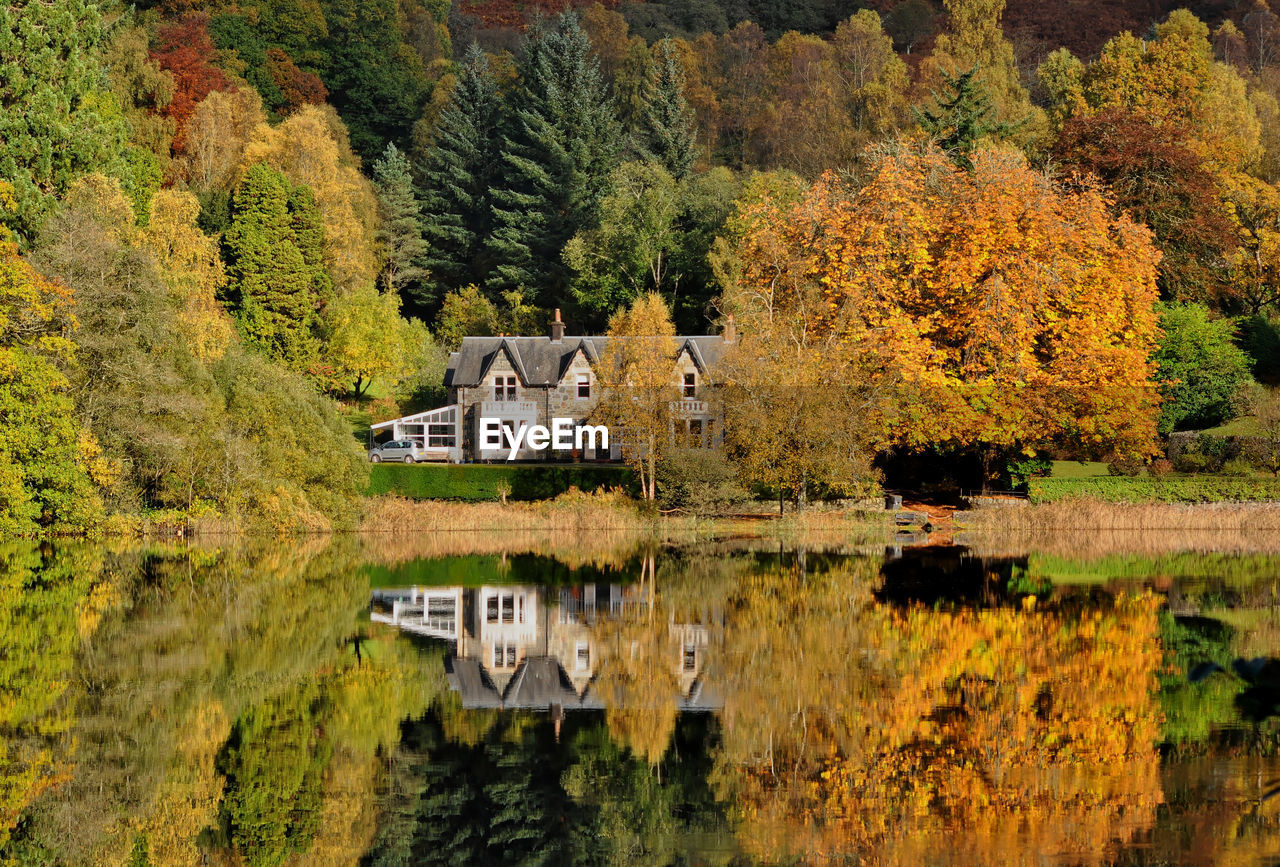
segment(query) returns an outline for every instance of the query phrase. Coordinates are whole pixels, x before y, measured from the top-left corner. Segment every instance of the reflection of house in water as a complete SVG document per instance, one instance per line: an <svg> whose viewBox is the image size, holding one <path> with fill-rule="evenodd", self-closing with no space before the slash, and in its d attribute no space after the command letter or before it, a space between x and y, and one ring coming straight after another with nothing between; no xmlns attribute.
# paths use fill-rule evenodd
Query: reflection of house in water
<svg viewBox="0 0 1280 867"><path fill-rule="evenodd" d="M604 701L592 686L602 659L595 628L602 622L626 620L648 612L648 601L636 585L588 584L548 589L529 585L379 589L373 590L371 619L409 632L454 643L455 652L446 662L450 687L461 694L463 707L521 709L604 709ZM706 684L703 674L710 633L703 625L669 623L671 664L681 686L676 705L682 710L712 710L721 706L720 696Z"/></svg>

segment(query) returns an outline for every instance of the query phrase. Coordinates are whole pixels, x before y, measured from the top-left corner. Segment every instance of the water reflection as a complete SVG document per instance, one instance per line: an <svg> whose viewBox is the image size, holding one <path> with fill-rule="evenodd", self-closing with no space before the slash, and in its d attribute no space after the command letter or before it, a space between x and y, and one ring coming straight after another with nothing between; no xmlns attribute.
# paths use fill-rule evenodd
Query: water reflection
<svg viewBox="0 0 1280 867"><path fill-rule="evenodd" d="M353 539L290 546L110 549L91 546L0 546L0 863L45 864L791 863L854 860L875 863L1254 863L1280 855L1279 562L1273 554L1217 554L1159 548L1144 556L1103 553L946 547L856 552L742 544L627 548L607 557L563 559L487 552L374 562Z"/></svg>
<svg viewBox="0 0 1280 867"><path fill-rule="evenodd" d="M628 621L644 621L653 615L653 599L645 584L585 584L547 588L531 585L374 589L370 619L415 634L449 642L452 651L445 663L450 688L459 694L462 707L553 711L556 715L568 710L606 710L606 699L596 682L598 672L612 670L602 659L610 643L600 637ZM659 650L673 679L672 702L681 711L705 711L720 708L722 702L703 675L710 632L705 624L667 622L657 631L666 633L666 647ZM626 648L634 656L639 646Z"/></svg>

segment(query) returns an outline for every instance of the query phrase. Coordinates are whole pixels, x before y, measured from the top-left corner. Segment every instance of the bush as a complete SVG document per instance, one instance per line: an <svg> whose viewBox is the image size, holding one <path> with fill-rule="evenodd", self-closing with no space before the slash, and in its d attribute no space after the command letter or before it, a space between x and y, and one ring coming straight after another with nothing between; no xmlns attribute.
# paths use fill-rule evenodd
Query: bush
<svg viewBox="0 0 1280 867"><path fill-rule="evenodd" d="M1033 502L1044 503L1083 498L1088 498L1117 503L1146 503L1155 502L1178 503L1239 502L1280 500L1280 478L1248 478L1217 476L1194 476L1138 477L1108 476L1076 479L1037 478L1030 481L1029 492Z"/></svg>
<svg viewBox="0 0 1280 867"><path fill-rule="evenodd" d="M1236 416L1234 399L1240 388L1250 381L1250 359L1234 344L1235 326L1230 320L1211 320L1209 308L1195 304L1173 304L1163 306L1160 325L1164 333L1154 358L1158 366L1156 375L1164 400L1158 425L1161 435L1176 430L1213 427Z"/></svg>
<svg viewBox="0 0 1280 867"><path fill-rule="evenodd" d="M468 502L500 501L505 489L510 499L526 501L551 499L572 488L589 491L618 487L632 489L635 483L633 473L628 468L611 466L550 465L540 466L518 465L404 465L378 464L371 467L368 491L370 495L393 494L417 500L452 500Z"/></svg>
<svg viewBox="0 0 1280 867"><path fill-rule="evenodd" d="M733 468L722 451L706 449L675 449L663 456L656 469L657 493L660 504L666 509L680 509L700 515L718 512L746 499L748 495L739 484Z"/></svg>

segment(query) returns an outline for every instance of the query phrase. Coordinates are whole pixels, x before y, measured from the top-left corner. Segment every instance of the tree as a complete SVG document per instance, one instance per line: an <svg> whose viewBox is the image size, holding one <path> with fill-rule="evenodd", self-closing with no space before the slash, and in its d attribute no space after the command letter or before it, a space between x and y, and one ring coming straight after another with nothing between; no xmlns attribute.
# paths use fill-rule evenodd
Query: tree
<svg viewBox="0 0 1280 867"><path fill-rule="evenodd" d="M921 127L959 167L972 169L971 153L982 139L1007 137L1017 126L994 119L992 103L981 82L975 78L979 70L976 66L955 76L943 71L941 75L950 94L946 95L933 94L937 109L917 109L916 116Z"/></svg>
<svg viewBox="0 0 1280 867"><path fill-rule="evenodd" d="M974 70L990 98L995 119L1010 124L1005 133L1018 132L1024 140L1032 141L1043 131L1043 113L1031 104L1021 78L1012 44L1005 37L1000 24L1006 0L944 0L943 4L950 17L949 26L937 38L933 51L922 65L921 84L936 89L961 70Z"/></svg>
<svg viewBox="0 0 1280 867"><path fill-rule="evenodd" d="M234 196L232 219L224 240L228 268L230 297L241 332L247 341L294 370L304 370L318 357L319 312L331 295L332 285L323 267L323 230L314 198L306 187L292 187L284 175L262 163L250 168Z"/></svg>
<svg viewBox="0 0 1280 867"><path fill-rule="evenodd" d="M172 75L173 83L172 97L162 109L163 114L174 122L173 145L174 152L181 152L185 146L185 126L197 104L212 92L229 89L229 82L221 69L214 65L216 50L208 31L209 15L192 11L180 19L164 25L157 32L157 42L151 53L151 58Z"/></svg>
<svg viewBox="0 0 1280 867"><path fill-rule="evenodd" d="M1275 475L1280 476L1280 389L1270 388L1260 385L1254 385L1247 394L1248 407L1257 424L1265 451L1264 455L1267 465Z"/></svg>
<svg viewBox="0 0 1280 867"><path fill-rule="evenodd" d="M161 190L156 193L150 204L150 219L140 238L140 245L150 253L159 275L169 289L170 297L178 309L177 318L187 346L195 357L203 361L211 361L220 358L233 338L234 328L219 299L227 283L226 272L215 240L205 235L197 226L200 204L192 194L175 190Z"/></svg>
<svg viewBox="0 0 1280 867"><path fill-rule="evenodd" d="M610 173L616 164L621 145L621 130L597 63L591 55L589 41L573 14L567 13L535 31L526 43L519 69L520 85L512 99L509 128L504 131L501 160L502 178L494 195L492 234L488 249L496 263L490 283L502 290L521 289L546 306L565 295L569 276L560 254L565 244L577 231L594 226Z"/></svg>
<svg viewBox="0 0 1280 867"><path fill-rule="evenodd" d="M1234 417L1236 397L1244 385L1251 382L1248 356L1235 345L1235 327L1229 319L1214 319L1206 307L1194 304L1171 304L1162 307L1160 321L1163 334L1154 356L1157 366L1156 376L1164 399L1158 429L1163 435L1175 430L1213 427Z"/></svg>
<svg viewBox="0 0 1280 867"><path fill-rule="evenodd" d="M450 351L456 351L461 345L462 339L467 336L490 336L497 333L499 326L499 315L497 307L472 283L445 296L440 313L437 318L436 335L441 344Z"/></svg>
<svg viewBox="0 0 1280 867"><path fill-rule="evenodd" d="M352 394L357 398L363 397L372 381L379 376L397 380L411 371L413 358L418 354L416 344L425 342L427 335L421 323L400 318L400 297L391 289L379 293L375 286L369 286L351 291L334 301L328 316L329 337L328 354L339 374L352 384Z"/></svg>
<svg viewBox="0 0 1280 867"><path fill-rule="evenodd" d="M1221 270L1234 240L1233 226L1221 202L1219 181L1205 166L1202 159L1186 146L1183 130L1171 121L1156 124L1149 115L1116 108L1071 117L1064 126L1053 151L1066 170L1094 176L1107 184L1119 207L1150 228L1163 254L1160 266L1160 284L1164 298L1203 301L1224 300L1226 289L1221 280Z"/></svg>
<svg viewBox="0 0 1280 867"><path fill-rule="evenodd" d="M672 259L680 241L681 186L659 162L625 162L611 175L610 190L602 199L600 227L580 232L567 242L563 257L576 273L572 290L580 304L598 316L630 305L636 298L651 292L673 297L681 275L671 273Z"/></svg>
<svg viewBox="0 0 1280 867"><path fill-rule="evenodd" d="M912 448L946 444L979 450L988 466L1000 450L1031 450L1053 443L1084 450L1147 454L1152 447L1156 410L1150 356L1156 340L1155 273L1158 256L1145 229L1109 213L1107 200L1094 189L1063 190L1012 153L978 150L972 173L956 169L936 148L883 150L872 157L868 182L853 189L828 176L790 207L766 198L734 218L740 232L726 286L726 299L758 297L760 309L804 310L815 339L831 332L847 346L879 349L905 385L892 440Z"/></svg>
<svg viewBox="0 0 1280 867"><path fill-rule="evenodd" d="M328 60L320 73L331 103L349 124L353 149L368 161L374 161L390 141L407 141L428 97L431 87L421 56L404 41L399 27L400 13L395 0L325 0L322 4L328 35L325 47Z"/></svg>
<svg viewBox="0 0 1280 867"><path fill-rule="evenodd" d="M655 48L655 63L645 91L641 151L663 165L675 180L683 180L692 170L696 155L696 134L691 113L684 96L685 76L670 41L662 40Z"/></svg>
<svg viewBox="0 0 1280 867"><path fill-rule="evenodd" d="M15 242L0 235L0 415L5 421L0 427L0 532L11 535L28 534L49 526L71 531L87 528L101 511L101 499L89 472L96 462L97 444L86 430L81 429L69 392L68 381L57 366L70 364L73 346L67 335L74 329L73 296L68 289L41 276L19 254Z"/></svg>
<svg viewBox="0 0 1280 867"><path fill-rule="evenodd" d="M122 173L121 156L128 131L119 104L106 88L101 52L104 32L99 5L81 0L23 1L8 5L0 23L0 177L13 186L9 193L17 207L0 209L0 219L25 242L32 239L56 200L79 175L92 170Z"/></svg>
<svg viewBox="0 0 1280 867"><path fill-rule="evenodd" d="M677 394L674 379L674 365L677 348L674 329L666 302L657 294L649 293L637 298L629 309L618 311L610 320L608 332L610 339L598 369L603 395L593 414L595 421L609 426L612 437L622 444L623 457L633 468L639 478L644 498L651 501L656 497L655 470L659 455L669 447L672 433L672 404Z"/></svg>
<svg viewBox="0 0 1280 867"><path fill-rule="evenodd" d="M378 203L373 186L360 172L359 163L347 141L346 129L332 108L307 105L275 127L260 125L245 148L240 169L241 173L256 163L264 163L278 170L294 185L309 187L319 209L324 229L324 264L340 291L377 279L378 269L375 241Z"/></svg>
<svg viewBox="0 0 1280 867"><path fill-rule="evenodd" d="M497 86L486 55L473 42L463 58L460 77L437 126L433 145L418 164L423 192L423 225L429 248L426 263L430 273L429 290L413 300L424 305L466 285L484 283L492 266L484 248L492 226L491 191L498 168L498 107Z"/></svg>
<svg viewBox="0 0 1280 867"><path fill-rule="evenodd" d="M1257 316L1275 309L1280 303L1280 188L1240 172L1226 179L1226 198L1239 245L1227 256L1227 277L1230 300L1241 305L1246 313Z"/></svg>
<svg viewBox="0 0 1280 867"><path fill-rule="evenodd" d="M374 181L378 198L381 221L380 239L384 247L385 263L382 276L386 289L403 297L421 295L421 290L415 291L413 287L425 281L429 274L422 264L430 250L423 236L420 207L414 193L410 162L393 144L389 144L383 156L374 166Z"/></svg>
<svg viewBox="0 0 1280 867"><path fill-rule="evenodd" d="M173 159L178 176L187 181L191 189L199 194L228 193L235 188L241 176L245 147L253 140L258 129L267 125L267 119L256 91L250 88L234 87L225 92L219 91L212 92L196 106L186 125L184 151Z"/></svg>

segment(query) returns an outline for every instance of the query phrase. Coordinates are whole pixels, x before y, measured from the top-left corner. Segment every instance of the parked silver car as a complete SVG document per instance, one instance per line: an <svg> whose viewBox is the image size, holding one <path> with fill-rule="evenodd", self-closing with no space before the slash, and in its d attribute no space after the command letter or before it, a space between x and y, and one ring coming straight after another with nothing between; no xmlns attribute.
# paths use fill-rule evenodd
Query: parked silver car
<svg viewBox="0 0 1280 867"><path fill-rule="evenodd" d="M427 458L424 451L416 442L409 440L400 441L391 441L374 446L369 452L369 460L373 463L379 463L385 461L402 461L408 465Z"/></svg>

